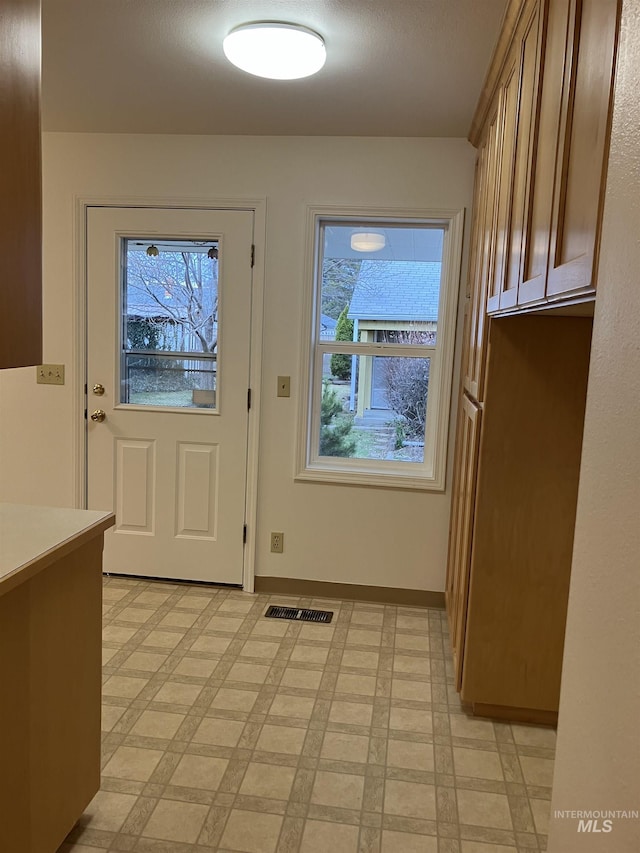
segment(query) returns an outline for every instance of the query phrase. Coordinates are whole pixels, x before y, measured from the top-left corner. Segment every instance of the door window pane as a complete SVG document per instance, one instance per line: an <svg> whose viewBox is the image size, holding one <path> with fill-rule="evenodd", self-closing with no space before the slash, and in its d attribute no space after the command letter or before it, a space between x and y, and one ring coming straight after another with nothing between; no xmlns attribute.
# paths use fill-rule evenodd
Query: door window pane
<svg viewBox="0 0 640 853"><path fill-rule="evenodd" d="M219 250L217 241L158 240L153 243L147 240L125 239L123 243L123 307L121 381L121 403L177 408L216 408L216 396L218 392L218 335L219 329L218 256Z"/></svg>
<svg viewBox="0 0 640 853"><path fill-rule="evenodd" d="M169 407L184 407L215 408L215 384L216 380L215 361L209 359L187 358L177 358L170 354L161 353L124 353L123 391L127 398L121 401L134 405L143 405Z"/></svg>

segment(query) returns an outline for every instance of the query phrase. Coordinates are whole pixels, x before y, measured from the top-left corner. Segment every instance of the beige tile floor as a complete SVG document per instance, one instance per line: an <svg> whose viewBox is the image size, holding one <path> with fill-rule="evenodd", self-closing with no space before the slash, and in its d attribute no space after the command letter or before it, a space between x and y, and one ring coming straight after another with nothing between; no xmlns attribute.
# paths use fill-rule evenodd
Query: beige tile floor
<svg viewBox="0 0 640 853"><path fill-rule="evenodd" d="M503 853L532 853L546 848L555 738L552 730L473 719L464 714L453 686L445 613L438 610L245 594L237 591L111 577L104 584L104 667L102 788L58 852L133 851L137 853ZM329 627L263 618L269 603L297 604L335 610Z"/></svg>

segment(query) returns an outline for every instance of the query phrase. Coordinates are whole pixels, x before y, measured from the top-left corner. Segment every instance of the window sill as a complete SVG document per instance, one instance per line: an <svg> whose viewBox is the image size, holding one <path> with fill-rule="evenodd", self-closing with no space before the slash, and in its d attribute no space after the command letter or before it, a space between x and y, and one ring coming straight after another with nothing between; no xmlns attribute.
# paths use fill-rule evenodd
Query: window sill
<svg viewBox="0 0 640 853"><path fill-rule="evenodd" d="M320 482L333 485L352 485L379 488L401 489L422 491L445 492L444 482L440 482L431 476L417 476L413 474L406 475L396 472L387 474L378 472L355 471L340 471L333 469L308 467L294 475L294 481L299 482Z"/></svg>

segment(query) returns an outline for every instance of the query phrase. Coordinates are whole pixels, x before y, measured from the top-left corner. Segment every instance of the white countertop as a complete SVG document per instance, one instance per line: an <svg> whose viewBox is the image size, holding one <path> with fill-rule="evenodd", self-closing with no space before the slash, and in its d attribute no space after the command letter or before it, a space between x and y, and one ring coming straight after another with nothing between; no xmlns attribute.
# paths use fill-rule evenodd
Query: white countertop
<svg viewBox="0 0 640 853"><path fill-rule="evenodd" d="M47 565L61 548L68 550L81 542L101 533L113 524L115 516L110 512L0 503L0 587L4 581L15 580L15 575L41 562Z"/></svg>

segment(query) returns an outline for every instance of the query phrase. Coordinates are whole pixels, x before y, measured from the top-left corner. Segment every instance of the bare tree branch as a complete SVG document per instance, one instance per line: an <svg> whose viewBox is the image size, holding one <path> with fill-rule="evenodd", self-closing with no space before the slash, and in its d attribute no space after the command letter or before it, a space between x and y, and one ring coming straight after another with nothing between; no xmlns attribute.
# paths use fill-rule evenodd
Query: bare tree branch
<svg viewBox="0 0 640 853"><path fill-rule="evenodd" d="M213 353L217 346L218 300L217 271L217 260L198 252L180 251L164 251L155 257L148 257L144 251L129 252L128 263L130 275L128 282L128 308L130 316L135 316L137 310L144 318L152 305L159 309L150 320L159 326L163 325L161 317L166 317L165 336L169 325L174 327L181 340L186 341L185 350L195 345L204 352ZM140 294L139 305L131 296L131 291Z"/></svg>

